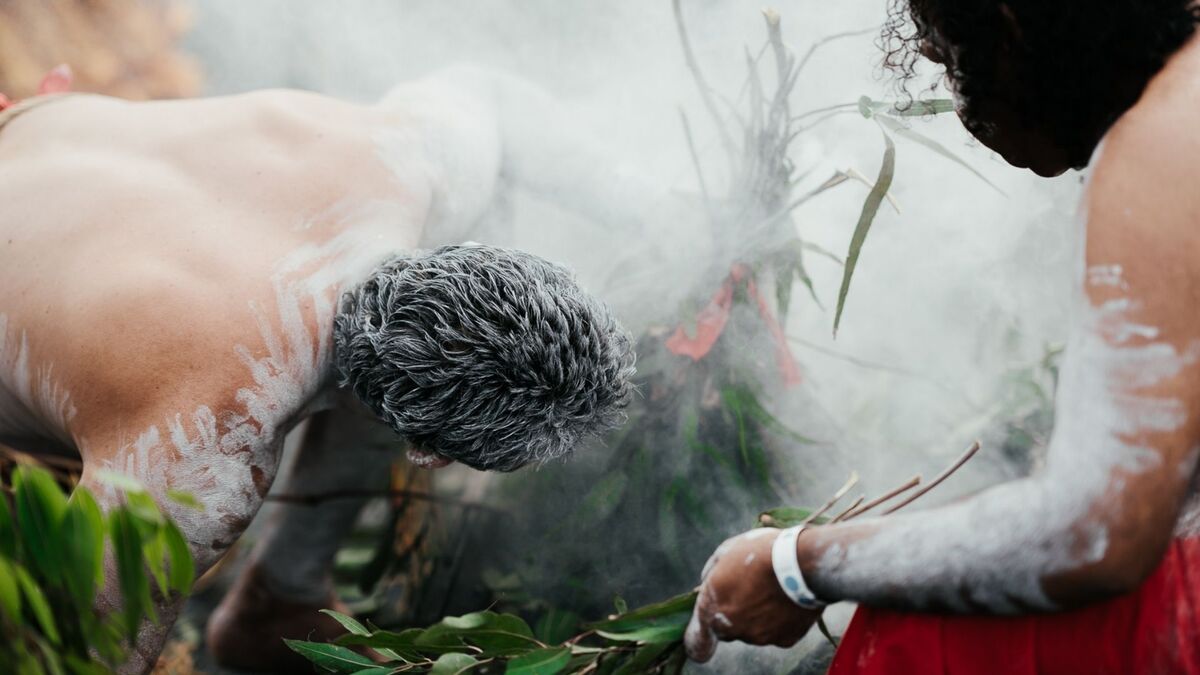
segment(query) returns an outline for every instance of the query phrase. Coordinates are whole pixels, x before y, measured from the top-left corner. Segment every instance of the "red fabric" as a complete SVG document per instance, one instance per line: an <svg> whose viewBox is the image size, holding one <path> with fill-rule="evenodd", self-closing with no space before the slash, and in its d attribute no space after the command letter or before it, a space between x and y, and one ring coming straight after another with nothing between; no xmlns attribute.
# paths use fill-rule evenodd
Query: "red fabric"
<svg viewBox="0 0 1200 675"><path fill-rule="evenodd" d="M1175 539L1159 567L1137 592L1068 612L1014 617L948 616L893 611L860 607L849 627L829 671L830 675L919 675L930 673L941 675L1026 675L1171 674L1200 675L1200 596L1200 538Z"/></svg>
<svg viewBox="0 0 1200 675"><path fill-rule="evenodd" d="M668 350L675 354L689 357L698 362L709 353L725 329L732 310L735 284L745 283L748 295L755 303L761 317L766 326L774 344L776 360L785 383L789 386L797 384L801 381L800 373L787 343L785 334L769 305L760 293L754 280L744 265L735 264L721 287L697 317L695 336L689 336L682 325L664 343Z"/></svg>

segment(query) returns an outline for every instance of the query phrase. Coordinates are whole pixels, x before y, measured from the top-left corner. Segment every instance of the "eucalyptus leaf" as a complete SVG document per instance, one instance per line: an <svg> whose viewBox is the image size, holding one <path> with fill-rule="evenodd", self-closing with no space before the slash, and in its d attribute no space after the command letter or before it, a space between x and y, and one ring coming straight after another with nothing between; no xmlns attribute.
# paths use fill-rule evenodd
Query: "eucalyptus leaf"
<svg viewBox="0 0 1200 675"><path fill-rule="evenodd" d="M355 635L365 636L371 633L366 627L355 619L342 613L328 609L321 609L321 613L328 615L338 621L346 630Z"/></svg>
<svg viewBox="0 0 1200 675"><path fill-rule="evenodd" d="M627 632L616 632L597 630L597 634L609 640L621 642L632 642L650 644L664 644L677 642L682 639L688 622L687 619L679 621L668 621Z"/></svg>
<svg viewBox="0 0 1200 675"><path fill-rule="evenodd" d="M874 186L864 202L861 213L853 234L846 259L842 282L839 292L833 330L835 337L839 328L851 282L864 243L881 205L892 184L895 172L895 144L889 135L881 128L886 146L879 175Z"/></svg>
<svg viewBox="0 0 1200 675"><path fill-rule="evenodd" d="M457 653L447 653L438 658L429 671L430 675L459 675L470 671L479 665L479 661L469 655Z"/></svg>
<svg viewBox="0 0 1200 675"><path fill-rule="evenodd" d="M353 673L366 668L373 668L379 666L367 657L341 646L325 643L319 643L284 639L285 644L291 649L307 659L320 668L337 673Z"/></svg>
<svg viewBox="0 0 1200 675"><path fill-rule="evenodd" d="M506 675L554 675L562 671L571 659L571 648L563 646L564 647L546 648L533 651L509 661L505 671Z"/></svg>
<svg viewBox="0 0 1200 675"><path fill-rule="evenodd" d="M626 661L614 671L614 675L636 675L647 672L663 655L670 651L673 645L669 643L651 643L642 646Z"/></svg>
<svg viewBox="0 0 1200 675"><path fill-rule="evenodd" d="M593 623L586 627L592 630L605 630L615 632L625 632L654 625L663 622L674 622L678 616L690 617L698 595L695 590L687 593L681 594L661 602L645 606L634 610L626 614L604 621Z"/></svg>

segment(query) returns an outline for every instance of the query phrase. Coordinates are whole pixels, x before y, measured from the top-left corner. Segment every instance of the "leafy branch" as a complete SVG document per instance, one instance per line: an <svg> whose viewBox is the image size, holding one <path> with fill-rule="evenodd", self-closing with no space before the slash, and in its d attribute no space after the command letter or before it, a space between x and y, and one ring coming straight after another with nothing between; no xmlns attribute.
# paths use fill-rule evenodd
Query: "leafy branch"
<svg viewBox="0 0 1200 675"><path fill-rule="evenodd" d="M698 594L693 590L664 601L629 611L618 601L618 614L584 626L584 631L556 645L538 638L528 624L516 615L484 611L444 619L431 627L389 631L331 610L323 610L349 631L331 644L285 639L286 645L312 662L322 672L361 675L393 675L402 673L463 674L470 672L515 675L622 675L681 672L686 659L682 640ZM981 446L976 442L935 478L923 487L919 475L865 503L865 494L832 519L824 517L859 481L856 472L820 509L780 508L760 513L756 526L782 528L802 524L842 522L856 518L918 487L914 492L884 512L889 514L904 508L945 481L977 453ZM351 648L375 650L376 659ZM818 628L833 642L823 622Z"/></svg>
<svg viewBox="0 0 1200 675"><path fill-rule="evenodd" d="M92 674L112 672L134 645L143 620L157 622L152 597L188 594L195 575L194 563L183 535L140 484L123 475L101 472L100 479L123 495L123 502L103 513L93 495L85 488L76 486L68 498L50 471L22 461L12 470L11 501L0 496L0 631L6 638L0 645L0 663L12 665L16 672ZM106 542L113 548L122 609L106 616L94 611L96 595L105 585L104 562ZM190 496L171 493L170 498L188 506L196 506Z"/></svg>

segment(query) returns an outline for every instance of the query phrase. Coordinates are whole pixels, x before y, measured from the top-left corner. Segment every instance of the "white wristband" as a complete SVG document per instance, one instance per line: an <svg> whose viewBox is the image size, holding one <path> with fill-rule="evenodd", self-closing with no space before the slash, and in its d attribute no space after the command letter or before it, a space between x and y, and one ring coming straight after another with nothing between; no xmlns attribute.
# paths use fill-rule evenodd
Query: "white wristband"
<svg viewBox="0 0 1200 675"><path fill-rule="evenodd" d="M777 536L772 549L772 563L775 574L782 589L789 599L802 608L810 610L819 610L827 605L817 599L805 583L797 558L797 539L806 526L801 525L784 530Z"/></svg>

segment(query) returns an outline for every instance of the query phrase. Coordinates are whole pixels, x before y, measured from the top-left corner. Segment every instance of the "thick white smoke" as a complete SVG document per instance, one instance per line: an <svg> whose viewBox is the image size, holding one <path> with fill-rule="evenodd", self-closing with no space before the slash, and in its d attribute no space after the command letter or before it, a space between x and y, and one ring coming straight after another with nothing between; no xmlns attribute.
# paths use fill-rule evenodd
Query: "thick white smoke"
<svg viewBox="0 0 1200 675"><path fill-rule="evenodd" d="M808 263L824 312L798 291L787 331L804 342L793 347L812 393L844 437L835 439L843 467L857 469L871 492L889 487L916 472L931 476L975 438L996 431L1014 394L1013 372L1038 362L1048 344L1063 341L1079 176L1047 181L1010 167L970 139L952 114L914 126L953 151L1004 191L1004 196L964 169L925 148L899 138L894 197L902 213L885 206L867 240L837 341L830 336L841 267L814 255ZM697 189L679 120L680 106L690 112L710 178L722 177L721 157L681 54L668 0L349 0L335 3L318 0L196 0L196 28L187 46L205 62L211 95L268 87L300 87L361 101L373 101L394 84L454 63L475 62L520 74L561 98L577 116L579 133L595 135L631 165L684 192ZM621 252L644 245L647 236L616 237L557 209L518 197L514 244L574 266L592 289L600 289ZM758 4L736 0L684 0L695 51L715 89L736 94L745 76L744 50L757 51L766 37ZM878 78L876 32L831 43L817 54L795 88L794 110L890 96L890 84ZM815 186L837 170L853 169L874 177L884 148L877 127L852 113L831 120L799 141L793 158ZM863 3L789 0L772 3L782 16L787 46L801 54L821 36L883 24L884 0ZM867 188L850 182L806 205L796 216L802 237L843 255ZM942 501L1005 476L1010 468L985 446L983 457L928 500ZM691 241L686 224L673 223L673 259L686 260ZM647 307L617 305L634 326L647 321ZM684 270L663 269L661 279L687 276ZM929 85L925 80L909 85L918 94Z"/></svg>

